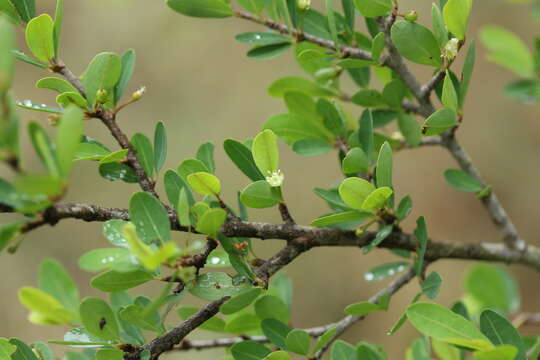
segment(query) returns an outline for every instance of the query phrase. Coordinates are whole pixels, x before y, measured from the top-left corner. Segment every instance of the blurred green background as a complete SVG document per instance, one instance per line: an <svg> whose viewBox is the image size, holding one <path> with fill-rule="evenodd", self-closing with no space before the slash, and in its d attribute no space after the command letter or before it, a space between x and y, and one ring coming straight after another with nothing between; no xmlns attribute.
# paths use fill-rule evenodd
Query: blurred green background
<svg viewBox="0 0 540 360"><path fill-rule="evenodd" d="M221 145L224 138L246 139L255 135L270 115L286 111L283 102L267 95L266 89L273 80L283 76L303 74L289 54L270 61L257 61L244 57L248 48L232 39L238 33L263 29L237 19L203 20L184 17L169 10L163 1L133 0L67 1L60 57L79 75L94 55L102 51L122 52L131 47L137 51L137 67L128 92L147 85L148 91L142 101L123 110L118 120L129 136L138 131L151 135L156 121L163 121L168 131L169 149L168 167L175 168L183 158L193 156L199 144L210 141L216 144L217 173L224 185L225 200L233 202L236 192L249 182L224 155ZM488 183L492 184L524 238L538 246L537 204L540 197L538 155L540 151L540 110L532 105L521 105L503 96L502 87L514 78L512 74L486 61L483 47L478 43L478 58L462 127L458 131L459 138L472 156ZM0 336L20 337L27 341L62 338L65 329L61 327L41 327L27 322L27 312L17 301L17 288L36 284L38 264L45 257L55 257L69 269L80 285L83 296L99 294L87 285L92 275L77 269L77 258L89 249L109 246L101 235L101 224L66 220L53 227L46 227L28 234L16 255L0 254ZM417 216L426 215L430 235L435 239L466 242L499 241L499 236L480 203L474 196L454 190L445 183L442 174L445 169L456 166L448 154L440 148L423 148L397 153L395 163L395 186L399 198L409 193L414 201L414 211L405 227L410 231ZM294 327L311 327L341 319L345 305L366 299L386 284L364 282L362 274L373 266L396 258L383 249L364 257L359 250L319 248L301 256L285 271L292 277L295 287L292 322ZM298 222L305 224L327 211L326 204L312 193L312 188L332 185L340 178L335 154L313 158L300 157L282 145L282 169L286 176L284 193L292 213ZM353 342L364 340L384 345L391 359L402 358L403 351L418 334L408 325L391 337L384 335L419 288L415 281L393 298L389 312L375 314L349 330L344 338ZM76 166L66 201L91 203L125 208L136 186L109 182L99 177L94 162L80 162ZM526 5L491 0L475 2L469 38L475 38L480 26L493 23L503 25L523 37L530 46L540 27L538 21L529 16L530 8ZM16 99L31 99L36 103L55 103L51 92L34 88L34 82L48 74L26 64L18 64L15 87ZM471 264L459 261L440 261L431 268L441 272L445 284L437 301L449 305L461 296L463 274ZM523 310L539 311L539 273L513 265L510 269L520 281L523 297ZM401 0L401 10L417 9L422 23L430 23L430 1ZM100 122L93 120L87 123L87 133L112 147L116 146ZM281 241L254 241L256 253L265 258L280 248ZM37 171L40 167L25 134L23 138L24 166ZM220 351L173 354L165 358L212 359L224 353ZM253 220L280 221L275 210L250 212ZM46 124L46 115L22 110L23 121L35 120ZM54 13L54 0L38 0L39 12ZM413 66L420 80L424 83L430 76L430 68ZM158 288L149 286L143 289L147 295L156 294ZM1 167L0 176L10 178L8 168ZM214 334L199 332L193 337L210 338ZM348 106L349 111L359 115L359 107ZM2 222L11 220L10 215L2 215ZM322 4L322 0L313 0L315 8ZM24 41L20 37L19 46L24 49ZM173 313L169 320L179 321ZM528 328L537 334L540 329ZM349 93L355 89L348 84Z"/></svg>

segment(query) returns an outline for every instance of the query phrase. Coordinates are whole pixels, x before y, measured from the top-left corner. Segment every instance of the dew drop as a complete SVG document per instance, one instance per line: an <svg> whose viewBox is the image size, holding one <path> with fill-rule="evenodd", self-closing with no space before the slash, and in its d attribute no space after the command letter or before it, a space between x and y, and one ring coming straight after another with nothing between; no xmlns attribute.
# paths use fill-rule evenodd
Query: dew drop
<svg viewBox="0 0 540 360"><path fill-rule="evenodd" d="M24 106L28 106L28 107L32 106L32 102L29 100L24 100L23 103Z"/></svg>
<svg viewBox="0 0 540 360"><path fill-rule="evenodd" d="M370 272L369 272L365 274L364 275L364 279L367 281L373 281L374 279L374 274Z"/></svg>

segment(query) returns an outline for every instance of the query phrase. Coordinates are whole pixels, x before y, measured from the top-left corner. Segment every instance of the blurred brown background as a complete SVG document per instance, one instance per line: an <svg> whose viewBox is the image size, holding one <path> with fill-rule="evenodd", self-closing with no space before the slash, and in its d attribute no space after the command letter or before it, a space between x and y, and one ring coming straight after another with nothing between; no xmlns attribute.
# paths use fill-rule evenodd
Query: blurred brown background
<svg viewBox="0 0 540 360"><path fill-rule="evenodd" d="M245 58L246 46L233 40L233 36L244 31L263 30L258 26L234 19L210 20L187 18L168 10L163 1L133 0L67 1L61 56L75 73L81 73L94 55L102 51L122 52L131 47L137 51L137 67L128 92L144 84L149 89L144 100L121 112L120 123L127 133L141 132L151 134L156 121L165 121L169 138L168 167L175 168L183 158L193 156L199 143L210 141L216 144L218 174L224 184L225 198L232 202L236 191L249 183L227 159L221 148L222 140L229 137L242 140L255 135L270 115L286 111L282 101L267 96L266 87L277 78L302 73L289 54L270 61L258 61ZM538 245L537 203L540 198L538 155L540 151L540 112L538 107L519 104L503 96L501 87L514 78L512 74L486 61L483 47L478 45L479 53L463 125L457 134L488 182L492 184L524 237L532 244ZM66 220L53 228L47 227L28 235L16 256L1 254L0 336L20 337L28 341L61 338L65 329L58 327L40 327L26 321L27 312L18 302L16 292L22 285L36 285L38 264L45 257L53 257L64 263L79 282L83 296L98 294L87 285L91 275L77 268L77 258L90 248L110 246L101 236L101 224ZM443 180L442 171L455 165L445 150L434 148L400 152L396 157L395 180L398 197L409 194L414 198L414 211L408 223L409 230L416 216L425 215L432 238L464 242L499 241L499 237L480 204L473 196L450 188ZM364 257L359 250L345 249L316 249L300 257L287 270L295 285L293 324L297 327L310 327L341 319L344 306L367 298L385 284L364 282L362 274L373 266L395 258L382 249ZM307 223L327 210L324 202L313 195L311 188L328 186L337 181L338 165L334 154L315 158L300 157L283 145L281 169L286 173L285 195L298 222ZM412 283L392 300L390 311L373 315L347 332L346 339L353 342L364 340L385 345L391 359L402 358L403 351L417 333L408 325L391 337L384 335L419 288L417 283ZM94 162L77 163L67 200L126 208L130 194L138 190L136 186L109 182L99 177ZM530 17L528 6L492 0L476 2L469 35L475 37L480 26L490 23L502 24L525 38L530 47L534 35L538 35L539 22ZM24 63L17 66L15 92L18 98L54 104L51 92L34 88L35 80L48 75ZM470 264L457 261L441 261L432 267L441 273L445 282L438 301L448 305L461 295L463 273ZM523 308L528 311L540 311L539 273L514 265L510 270L519 278L523 294ZM401 0L401 10L417 9L422 23L430 23L430 1ZM87 134L115 147L101 124L92 120L87 125ZM220 351L175 354L166 358L212 359L224 354ZM24 134L25 167L36 170L40 168ZM255 241L256 252L266 256L278 249L281 243ZM276 211L251 211L252 219L278 221ZM54 13L54 0L38 0L39 11ZM45 121L45 114L23 111L23 119ZM428 79L430 70L426 67L413 67L422 82ZM0 176L10 177L7 168L0 168ZM206 338L214 335L202 332L196 336ZM351 107L350 111L357 115L360 109ZM3 222L11 218L2 214Z"/></svg>

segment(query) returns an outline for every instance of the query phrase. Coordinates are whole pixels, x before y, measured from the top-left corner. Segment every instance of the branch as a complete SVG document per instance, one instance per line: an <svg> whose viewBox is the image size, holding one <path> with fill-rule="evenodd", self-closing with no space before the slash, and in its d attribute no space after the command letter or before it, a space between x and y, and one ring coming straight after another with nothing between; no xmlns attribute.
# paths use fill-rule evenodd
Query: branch
<svg viewBox="0 0 540 360"><path fill-rule="evenodd" d="M60 60L56 60L56 62L51 67L52 71L60 74L65 77L68 82L75 87L80 94L86 99L86 93L84 87L81 82L77 76L73 74L69 68Z"/></svg>

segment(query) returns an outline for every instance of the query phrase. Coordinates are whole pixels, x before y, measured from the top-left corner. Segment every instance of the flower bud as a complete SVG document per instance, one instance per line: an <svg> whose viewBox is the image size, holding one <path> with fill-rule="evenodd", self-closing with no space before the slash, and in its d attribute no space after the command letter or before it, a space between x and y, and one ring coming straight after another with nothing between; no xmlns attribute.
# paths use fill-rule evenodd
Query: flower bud
<svg viewBox="0 0 540 360"><path fill-rule="evenodd" d="M143 96L146 91L146 87L144 86L132 94L131 100L133 101L137 101Z"/></svg>
<svg viewBox="0 0 540 360"><path fill-rule="evenodd" d="M363 235L365 233L365 229L361 227L360 227L356 229L355 232L356 236L358 236L358 237Z"/></svg>
<svg viewBox="0 0 540 360"><path fill-rule="evenodd" d="M311 6L311 0L297 0L297 7L301 10L309 10Z"/></svg>
<svg viewBox="0 0 540 360"><path fill-rule="evenodd" d="M97 91L96 96L96 102L102 104L106 103L108 100L108 93L106 89L101 89Z"/></svg>
<svg viewBox="0 0 540 360"><path fill-rule="evenodd" d="M410 22L416 22L418 18L418 15L416 11L415 10L411 10L406 14L404 16L405 20L409 21Z"/></svg>

